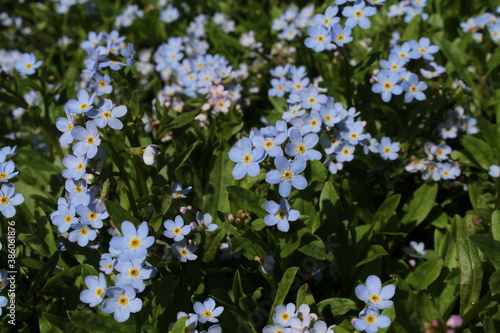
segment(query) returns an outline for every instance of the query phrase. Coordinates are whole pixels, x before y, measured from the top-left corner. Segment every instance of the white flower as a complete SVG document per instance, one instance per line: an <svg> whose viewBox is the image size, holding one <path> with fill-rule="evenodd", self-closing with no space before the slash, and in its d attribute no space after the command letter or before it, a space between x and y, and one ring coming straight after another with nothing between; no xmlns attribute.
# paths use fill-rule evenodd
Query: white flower
<svg viewBox="0 0 500 333"><path fill-rule="evenodd" d="M160 154L159 147L158 145L152 144L148 145L144 151L143 158L145 164L151 166L156 166L155 157L156 156Z"/></svg>

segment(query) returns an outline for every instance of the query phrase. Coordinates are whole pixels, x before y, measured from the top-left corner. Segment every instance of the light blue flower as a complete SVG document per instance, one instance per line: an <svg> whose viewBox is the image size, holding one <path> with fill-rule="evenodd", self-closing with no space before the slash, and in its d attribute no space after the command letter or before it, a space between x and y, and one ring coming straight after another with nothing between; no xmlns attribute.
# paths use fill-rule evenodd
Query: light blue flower
<svg viewBox="0 0 500 333"><path fill-rule="evenodd" d="M141 258L133 258L129 261L118 261L114 266L114 268L121 273L115 276L115 284L118 288L128 284L133 286L136 292L142 292L145 288L144 280L152 278L156 273L156 269L152 267L145 265L146 261Z"/></svg>
<svg viewBox="0 0 500 333"><path fill-rule="evenodd" d="M312 149L318 142L320 137L315 133L310 133L302 137L302 135L298 129L292 129L289 134L289 138L291 142L286 145L285 150L286 154L297 159L310 160L319 160L322 156L320 152L316 150Z"/></svg>
<svg viewBox="0 0 500 333"><path fill-rule="evenodd" d="M99 277L95 276L89 276L85 277L85 283L88 289L84 290L80 293L80 300L85 303L88 303L90 307L94 307L102 302L104 298L107 285L104 274L100 273Z"/></svg>
<svg viewBox="0 0 500 333"><path fill-rule="evenodd" d="M154 236L148 236L149 230L147 222L142 222L137 229L132 222L124 221L122 224L122 236L113 236L110 242L110 247L120 251L119 258L120 261L127 261L133 258L145 258L147 254L147 249L154 244L155 240Z"/></svg>
<svg viewBox="0 0 500 333"><path fill-rule="evenodd" d="M78 220L75 216L76 210L74 206L59 205L58 210L52 217L52 223L57 226L60 233L64 233L68 231L71 225L78 222Z"/></svg>
<svg viewBox="0 0 500 333"><path fill-rule="evenodd" d="M59 131L63 132L63 133L59 139L60 144L61 146L65 146L71 144L74 140L74 139L71 133L73 129L74 125L74 118L69 111L65 108L66 118L62 117L57 118L56 122L56 126Z"/></svg>
<svg viewBox="0 0 500 333"><path fill-rule="evenodd" d="M396 95L400 95L403 90L398 84L399 79L399 75L396 73L388 71L380 71L377 75L377 82L372 87L372 91L376 93L382 93L382 99L384 102L388 102L391 100L392 94Z"/></svg>
<svg viewBox="0 0 500 333"><path fill-rule="evenodd" d="M75 229L68 234L68 240L71 242L77 242L78 246L85 247L90 242L88 241L93 241L97 237L97 233L86 225L79 223L74 223L76 224L71 224L71 228Z"/></svg>
<svg viewBox="0 0 500 333"><path fill-rule="evenodd" d="M109 298L104 301L102 307L102 312L106 314L114 313L114 319L118 322L123 322L129 319L131 313L136 313L142 309L142 300L136 297L136 293L132 285L125 285L121 287L110 287L106 289L106 294Z"/></svg>
<svg viewBox="0 0 500 333"><path fill-rule="evenodd" d="M332 33L332 41L337 45L341 47L345 44L350 43L353 39L352 35L351 37L351 32L352 32L351 28L346 26L344 29L340 24L335 24L333 25L331 35Z"/></svg>
<svg viewBox="0 0 500 333"><path fill-rule="evenodd" d="M80 89L77 93L77 100L71 98L65 105L65 109L72 113L78 114L85 113L91 110L93 106L93 101L96 95L95 93L89 96L88 92L84 89Z"/></svg>
<svg viewBox="0 0 500 333"><path fill-rule="evenodd" d="M254 149L252 149L252 143L250 139L244 136L237 144L235 148L234 146L229 152L229 157L232 161L237 163L233 169L232 173L234 178L238 180L243 178L247 174L252 177L254 177L258 175L260 171L259 163L263 161L266 155L266 151L261 147L257 147Z"/></svg>
<svg viewBox="0 0 500 333"><path fill-rule="evenodd" d="M370 275L366 280L366 285L360 284L355 288L355 293L358 298L366 303L369 307L381 310L389 308L393 305L393 301L389 300L395 295L395 285L391 284L387 285L383 287L381 281L379 277L375 275Z"/></svg>
<svg viewBox="0 0 500 333"><path fill-rule="evenodd" d="M72 206L78 207L79 205L88 206L90 202L90 195L87 191L87 183L85 179L78 180L68 179L65 183L65 188L69 195L69 201Z"/></svg>
<svg viewBox="0 0 500 333"><path fill-rule="evenodd" d="M209 213L205 213L203 216L201 212L197 212L196 217L197 222L200 227L204 230L210 232L214 231L218 228L218 224L212 223L212 217Z"/></svg>
<svg viewBox="0 0 500 333"><path fill-rule="evenodd" d="M93 158L97 153L98 147L102 141L99 137L99 133L95 124L93 121L87 121L86 128L80 126L76 126L71 133L73 137L79 141L72 148L74 154L79 155L85 155L89 158Z"/></svg>
<svg viewBox="0 0 500 333"><path fill-rule="evenodd" d="M0 296L0 315L2 315L2 308L7 305L8 301L8 299L4 296Z"/></svg>
<svg viewBox="0 0 500 333"><path fill-rule="evenodd" d="M434 60L433 54L439 51L439 47L434 45L430 45L430 39L425 37L423 37L417 42L416 40L412 40L409 42L412 49L410 56L413 59L417 59L422 58L430 61Z"/></svg>
<svg viewBox="0 0 500 333"><path fill-rule="evenodd" d="M289 229L289 221L296 221L300 216L300 212L294 209L290 209L290 205L285 198L281 198L279 205L274 201L267 201L264 206L269 215L265 216L264 221L267 226L272 226L277 225L278 230L286 233Z"/></svg>
<svg viewBox="0 0 500 333"><path fill-rule="evenodd" d="M384 315L380 315L378 309L367 308L363 310L359 313L360 319L356 319L353 324L354 328L359 331L364 331L368 333L377 333L379 328L387 328L390 324L390 318Z"/></svg>
<svg viewBox="0 0 500 333"><path fill-rule="evenodd" d="M15 189L13 183L3 184L0 190L0 211L4 217L9 218L13 217L16 213L14 206L19 205L24 202L24 196L20 193L14 193Z"/></svg>
<svg viewBox="0 0 500 333"><path fill-rule="evenodd" d="M109 217L108 213L103 205L96 202L92 202L87 206L79 205L76 210L79 216L79 221L84 224L90 225L94 228L98 229L102 228L103 224L102 220Z"/></svg>
<svg viewBox="0 0 500 333"><path fill-rule="evenodd" d="M175 182L172 186L172 198L175 199L182 198L186 198L188 193L192 190L192 186L189 186L183 189L182 186L182 184L178 182Z"/></svg>
<svg viewBox="0 0 500 333"><path fill-rule="evenodd" d="M11 179L19 174L19 171L14 172L15 168L15 164L11 161L6 161L8 162L0 163L0 182L6 183L7 182Z"/></svg>
<svg viewBox="0 0 500 333"><path fill-rule="evenodd" d="M36 69L40 67L42 63L42 61L36 61L36 56L32 53L26 53L21 56L21 57L15 64L14 66L15 68L21 76L26 75L30 75L34 74Z"/></svg>
<svg viewBox="0 0 500 333"><path fill-rule="evenodd" d="M351 29L358 25L363 29L368 29L371 25L370 20L366 17L372 16L376 14L376 8L369 6L365 8L365 3L361 1L356 3L352 6L345 7L342 12L342 15L347 18L345 25Z"/></svg>
<svg viewBox="0 0 500 333"><path fill-rule="evenodd" d="M410 241L409 247L405 249L409 256L418 258L419 257L423 256L426 252L425 249L425 245L422 241L418 243L414 241Z"/></svg>
<svg viewBox="0 0 500 333"><path fill-rule="evenodd" d="M307 188L307 180L303 176L298 173L304 171L306 164L306 160L302 159L296 159L290 163L287 158L281 156L275 157L274 163L277 169L271 171L266 174L266 181L271 184L279 184L279 192L282 197L288 197L291 191L292 186L300 190Z"/></svg>
<svg viewBox="0 0 500 333"><path fill-rule="evenodd" d="M178 242L184 239L184 236L188 235L192 230L190 226L185 224L182 216L178 215L175 218L175 222L170 219L164 220L164 227L167 229L162 233L167 237L173 239Z"/></svg>
<svg viewBox="0 0 500 333"><path fill-rule="evenodd" d="M310 48L317 52L320 52L325 50L327 46L331 41L330 31L325 27L321 25L317 25L315 26L310 26L308 29L309 38L308 36L305 40L305 45Z"/></svg>
<svg viewBox="0 0 500 333"><path fill-rule="evenodd" d="M93 118L93 121L98 128L103 128L107 126L113 129L118 130L123 129L123 124L118 118L124 116L127 112L127 107L122 105L120 106L114 106L112 101L109 99L102 99L99 103L99 108L96 115L95 113L90 114L91 112L88 113L89 117Z"/></svg>
<svg viewBox="0 0 500 333"><path fill-rule="evenodd" d="M402 83L401 86L404 91L406 91L404 98L407 103L411 102L414 98L419 101L423 101L426 97L423 91L427 89L427 83L420 81L419 83L417 74L412 74L409 76L409 80Z"/></svg>
<svg viewBox="0 0 500 333"><path fill-rule="evenodd" d="M391 139L387 137L383 137L380 142L378 146L378 150L381 157L385 160L393 160L397 159L398 155L397 153L400 149L399 146L399 142L397 142L391 143Z"/></svg>
<svg viewBox="0 0 500 333"><path fill-rule="evenodd" d="M85 174L87 165L87 158L83 155L66 155L62 160L62 164L67 168L62 171L62 176L67 179L80 180L83 175Z"/></svg>
<svg viewBox="0 0 500 333"><path fill-rule="evenodd" d="M331 28L332 26L340 21L340 18L335 16L338 14L338 8L337 6L331 7L333 6L328 6L326 10L324 15L322 14L318 14L314 16L313 20L315 25L322 25L327 28Z"/></svg>
<svg viewBox="0 0 500 333"><path fill-rule="evenodd" d="M352 145L347 142L342 142L335 148L336 158L337 162L348 162L353 160L354 159L354 155L353 154L355 150L355 146Z"/></svg>
<svg viewBox="0 0 500 333"><path fill-rule="evenodd" d="M181 241L173 244L172 247L172 251L177 257L181 262L186 262L189 260L196 260L198 256L193 253L198 249L198 246L193 244L187 244L186 239L184 239Z"/></svg>
<svg viewBox="0 0 500 333"><path fill-rule="evenodd" d="M326 102L327 100L327 96L323 94L319 94L319 92L317 88L313 86L310 86L307 90L303 90L299 95L300 97L300 101L303 108L308 109L319 110L322 104Z"/></svg>
<svg viewBox="0 0 500 333"><path fill-rule="evenodd" d="M500 166L496 165L492 165L489 167L489 171L488 173L491 177L495 177L496 178L500 177Z"/></svg>
<svg viewBox="0 0 500 333"><path fill-rule="evenodd" d="M207 322L214 323L220 321L216 317L220 316L224 310L223 306L216 307L216 303L213 299L209 297L203 303L197 302L193 305L193 309L198 316L198 321L202 324Z"/></svg>

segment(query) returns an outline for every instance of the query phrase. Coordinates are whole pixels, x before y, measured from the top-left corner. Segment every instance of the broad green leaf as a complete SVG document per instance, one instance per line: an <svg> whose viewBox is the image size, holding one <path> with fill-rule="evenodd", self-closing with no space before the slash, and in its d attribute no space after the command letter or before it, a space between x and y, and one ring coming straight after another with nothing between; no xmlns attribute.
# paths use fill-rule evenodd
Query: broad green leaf
<svg viewBox="0 0 500 333"><path fill-rule="evenodd" d="M184 333L186 332L185 328L186 326L185 324L188 318L189 317L182 317L178 319L170 332L173 333Z"/></svg>
<svg viewBox="0 0 500 333"><path fill-rule="evenodd" d="M79 311L68 311L68 315L72 323L85 332L98 333L107 333L111 332L118 333L135 333L135 314L131 314L131 317L127 320L126 324L116 322L112 315L96 314L87 312Z"/></svg>
<svg viewBox="0 0 500 333"><path fill-rule="evenodd" d="M273 303L271 307L271 311L269 315L268 325L273 323L272 317L274 313L276 306L283 304L286 296L295 279L296 272L300 269L297 267L289 267L285 272L278 286L275 297Z"/></svg>
<svg viewBox="0 0 500 333"><path fill-rule="evenodd" d="M492 215L491 220L491 229L493 237L494 240L499 241L500 241L500 210L495 210Z"/></svg>
<svg viewBox="0 0 500 333"><path fill-rule="evenodd" d="M469 239L475 231L472 221L472 216L468 215L465 219L461 219L458 223L457 232L457 249L458 259L460 266L460 315L464 314L472 307L472 303L477 301L480 296L481 286L483 274L483 270L481 260L479 256L478 250L474 243Z"/></svg>
<svg viewBox="0 0 500 333"><path fill-rule="evenodd" d="M164 132L168 131L169 130L176 129L186 125L193 121L196 116L197 116L199 112L197 109L196 111L192 111L184 112L181 113L176 115L170 122L166 122L165 125Z"/></svg>
<svg viewBox="0 0 500 333"><path fill-rule="evenodd" d="M434 205L438 190L438 185L435 183L429 184L424 182L414 193L412 197L408 203L404 205L403 210L405 214L401 220L401 224L413 224L417 225L421 223L427 216L431 210Z"/></svg>
<svg viewBox="0 0 500 333"><path fill-rule="evenodd" d="M439 258L434 258L423 263L417 266L416 271L411 272L405 280L414 287L419 290L424 290L433 282L438 278L441 272L443 265L443 259Z"/></svg>
<svg viewBox="0 0 500 333"><path fill-rule="evenodd" d="M491 147L487 143L480 139L474 136L467 135L462 138L461 143L467 151L472 161L475 161L477 166L485 170L489 170L490 165L494 164L492 159L493 153Z"/></svg>
<svg viewBox="0 0 500 333"><path fill-rule="evenodd" d="M301 243L303 245L298 248L299 251L309 256L320 260L324 260L326 256L326 251L324 243L319 236L310 233L306 233L302 238Z"/></svg>
<svg viewBox="0 0 500 333"><path fill-rule="evenodd" d="M216 230L210 233L206 238L203 244L203 261L208 263L213 261L216 255L219 248L219 246L223 239L225 239L226 235L222 230L216 229Z"/></svg>
<svg viewBox="0 0 500 333"><path fill-rule="evenodd" d="M279 240L279 244L281 249L280 256L281 258L285 258L292 254L295 250L299 248L303 235L307 233L308 232L307 228L303 228L294 233L287 233L282 236Z"/></svg>
<svg viewBox="0 0 500 333"><path fill-rule="evenodd" d="M42 244L39 238L32 234L20 233L17 237L26 245L32 248L35 252L40 254L46 257L50 257L52 255L51 254L48 249L45 248Z"/></svg>
<svg viewBox="0 0 500 333"><path fill-rule="evenodd" d="M304 304L311 305L315 304L314 296L313 296L308 284L304 283L299 289L297 293L296 304L296 308L300 307L300 305Z"/></svg>
<svg viewBox="0 0 500 333"><path fill-rule="evenodd" d="M495 240L489 236L484 234L473 234L468 238L473 241L478 248L490 258L496 261L500 261L500 241Z"/></svg>
<svg viewBox="0 0 500 333"><path fill-rule="evenodd" d="M392 216L394 215L399 204L401 197L400 193L391 195L384 201L375 214L373 218L374 230L377 231L383 230L385 226L389 221Z"/></svg>
<svg viewBox="0 0 500 333"><path fill-rule="evenodd" d="M365 258L357 263L355 267L359 267L376 259L380 257L388 254L384 248L382 246L378 245L371 245Z"/></svg>
<svg viewBox="0 0 500 333"><path fill-rule="evenodd" d="M499 294L500 292L500 269L497 269L491 276L489 280L489 286L493 295Z"/></svg>
<svg viewBox="0 0 500 333"><path fill-rule="evenodd" d="M352 310L356 310L359 308L354 301L350 299L346 298L330 298L321 301L317 303L319 313L324 313L325 308L329 307L334 317L342 315Z"/></svg>
<svg viewBox="0 0 500 333"><path fill-rule="evenodd" d="M110 200L106 200L105 205L108 213L116 228L121 231L121 224L125 221L131 221L134 225L138 226L140 223L140 221L134 217L125 209L119 204L115 202Z"/></svg>
<svg viewBox="0 0 500 333"><path fill-rule="evenodd" d="M203 213L209 213L213 216L216 216L218 210L226 214L228 213L230 209L228 197L228 193L226 188L233 180L232 172L233 162L231 162L228 156L228 144L221 142L218 148L214 150L211 162L209 182L206 186L209 192L204 194L203 199Z"/></svg>
<svg viewBox="0 0 500 333"><path fill-rule="evenodd" d="M59 260L59 252L56 252L44 264L42 268L39 273L34 280L30 288L30 295L33 295L32 296L36 293L52 274L56 267Z"/></svg>
<svg viewBox="0 0 500 333"><path fill-rule="evenodd" d="M264 209L264 205L267 200L264 198L257 195L252 191L238 186L227 186L227 190L229 194L230 201L236 205L241 209L246 212L253 212L258 216L263 218L269 213Z"/></svg>
<svg viewBox="0 0 500 333"><path fill-rule="evenodd" d="M67 332L67 328L71 325L69 321L65 318L54 315L49 313L43 312L39 319L39 327L41 333L62 333Z"/></svg>

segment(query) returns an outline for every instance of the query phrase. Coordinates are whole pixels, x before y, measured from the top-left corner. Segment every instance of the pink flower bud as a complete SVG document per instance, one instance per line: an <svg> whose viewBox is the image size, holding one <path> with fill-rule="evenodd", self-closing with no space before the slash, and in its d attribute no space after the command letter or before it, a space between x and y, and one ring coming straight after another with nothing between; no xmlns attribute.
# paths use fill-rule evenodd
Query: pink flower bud
<svg viewBox="0 0 500 333"><path fill-rule="evenodd" d="M190 224L189 224L192 230L195 230L197 228L198 224L195 222L190 222Z"/></svg>
<svg viewBox="0 0 500 333"><path fill-rule="evenodd" d="M180 210L181 214L185 214L187 211L187 207L183 207L185 206L181 207L180 206Z"/></svg>
<svg viewBox="0 0 500 333"><path fill-rule="evenodd" d="M460 316L456 315L452 315L448 320L446 323L447 326L451 328L457 328L461 327L463 323L463 319Z"/></svg>

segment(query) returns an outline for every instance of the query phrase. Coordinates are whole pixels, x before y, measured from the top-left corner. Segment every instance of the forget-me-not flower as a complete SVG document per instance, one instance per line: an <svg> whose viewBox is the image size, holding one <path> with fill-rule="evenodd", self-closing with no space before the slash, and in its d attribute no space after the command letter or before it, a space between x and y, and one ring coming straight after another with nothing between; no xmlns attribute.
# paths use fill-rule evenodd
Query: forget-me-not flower
<svg viewBox="0 0 500 333"><path fill-rule="evenodd" d="M264 219L264 223L268 226L272 226L277 225L278 230L286 233L289 229L289 221L296 221L300 216L300 212L294 209L290 209L290 205L285 198L281 198L280 203L279 204L272 200L265 203L264 207L269 214Z"/></svg>
<svg viewBox="0 0 500 333"><path fill-rule="evenodd" d="M274 163L277 169L270 171L266 174L266 181L271 184L279 184L279 192L282 197L288 197L291 191L292 186L300 190L301 190L307 187L307 181L304 176L298 174L305 170L306 164L306 159L296 159L290 163L287 158L283 156L279 156L275 158Z"/></svg>

